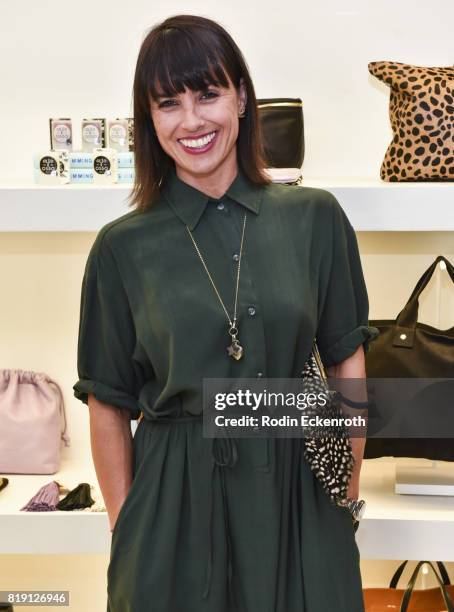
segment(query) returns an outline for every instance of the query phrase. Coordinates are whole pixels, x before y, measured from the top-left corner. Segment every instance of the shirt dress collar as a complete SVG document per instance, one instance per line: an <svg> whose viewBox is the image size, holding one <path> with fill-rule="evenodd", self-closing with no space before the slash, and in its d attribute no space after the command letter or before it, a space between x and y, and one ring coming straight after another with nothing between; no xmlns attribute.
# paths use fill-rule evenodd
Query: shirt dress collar
<svg viewBox="0 0 454 612"><path fill-rule="evenodd" d="M181 180L177 175L174 167L172 167L161 190L162 194L174 212L181 220L192 231L197 224L206 208L207 203L211 200L218 201ZM260 213L260 206L263 194L263 190L262 186L256 185L249 180L239 168L238 174L222 198L228 197L246 208L257 215Z"/></svg>

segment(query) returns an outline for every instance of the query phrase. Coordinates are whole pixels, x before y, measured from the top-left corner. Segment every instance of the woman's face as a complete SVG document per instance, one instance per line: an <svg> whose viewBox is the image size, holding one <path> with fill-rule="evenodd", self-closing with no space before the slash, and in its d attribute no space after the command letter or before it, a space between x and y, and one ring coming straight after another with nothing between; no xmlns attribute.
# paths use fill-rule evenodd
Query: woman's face
<svg viewBox="0 0 454 612"><path fill-rule="evenodd" d="M246 93L243 78L238 93L229 78L229 88L209 85L206 91L194 92L186 88L184 93L171 98L164 97L151 101L150 108L152 118L158 139L163 149L175 162L177 172L180 177L190 176L194 180L207 177L212 174L229 170L235 174L237 170L236 145L239 128L239 114L246 104Z"/></svg>

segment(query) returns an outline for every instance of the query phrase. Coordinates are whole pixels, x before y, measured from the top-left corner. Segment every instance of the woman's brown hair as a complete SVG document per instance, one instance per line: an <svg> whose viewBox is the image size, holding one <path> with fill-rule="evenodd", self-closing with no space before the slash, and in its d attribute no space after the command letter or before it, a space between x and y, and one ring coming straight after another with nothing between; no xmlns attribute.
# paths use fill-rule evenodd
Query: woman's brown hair
<svg viewBox="0 0 454 612"><path fill-rule="evenodd" d="M171 97L184 92L186 87L196 92L205 90L209 85L229 87L225 71L238 92L241 77L244 81L247 95L247 101L244 118L240 119L237 143L237 158L239 167L250 181L259 185L269 184L271 180L264 171L266 167L255 92L246 62L240 50L228 32L216 22L204 17L192 15L177 15L167 19L150 30L140 48L135 73L133 89L135 173L135 180L128 204L143 212L152 206L159 196L161 184L174 161L162 148L157 138L150 112L150 97L155 100L160 96Z"/></svg>

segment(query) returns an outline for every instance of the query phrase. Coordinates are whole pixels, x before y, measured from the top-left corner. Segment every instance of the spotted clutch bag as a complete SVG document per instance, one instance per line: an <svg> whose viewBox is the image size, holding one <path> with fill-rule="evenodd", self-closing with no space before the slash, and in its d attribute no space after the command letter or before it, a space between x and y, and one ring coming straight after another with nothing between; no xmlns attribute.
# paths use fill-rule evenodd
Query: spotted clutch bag
<svg viewBox="0 0 454 612"><path fill-rule="evenodd" d="M348 430L344 425L340 425L311 428L305 428L304 457L332 503L339 506L345 507L350 511L356 530L365 510L365 500L354 500L347 497L347 490L355 462ZM343 415L340 407L341 400L356 408L367 408L368 402L353 402L345 398L337 391L330 390L327 376L316 342L314 341L311 353L303 368L302 375L306 392L318 394L322 393L327 400L323 406L318 403L305 409L309 417L314 416L331 419L338 418Z"/></svg>

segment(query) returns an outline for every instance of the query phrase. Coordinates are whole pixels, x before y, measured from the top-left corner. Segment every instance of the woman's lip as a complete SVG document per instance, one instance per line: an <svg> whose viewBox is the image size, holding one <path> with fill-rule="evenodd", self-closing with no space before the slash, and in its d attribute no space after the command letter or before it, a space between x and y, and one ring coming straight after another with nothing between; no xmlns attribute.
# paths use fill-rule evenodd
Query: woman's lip
<svg viewBox="0 0 454 612"><path fill-rule="evenodd" d="M178 141L185 140L197 140L204 137L212 134L217 132L217 130L213 130L211 131L206 133L199 136L184 137L177 139Z"/></svg>
<svg viewBox="0 0 454 612"><path fill-rule="evenodd" d="M208 143L208 144L200 148L196 147L189 147L185 146L182 142L178 142L183 148L185 152L191 155L199 155L204 153L208 151L213 147L215 142L217 141L218 131L215 131L212 139ZM214 133L210 132L209 134Z"/></svg>

